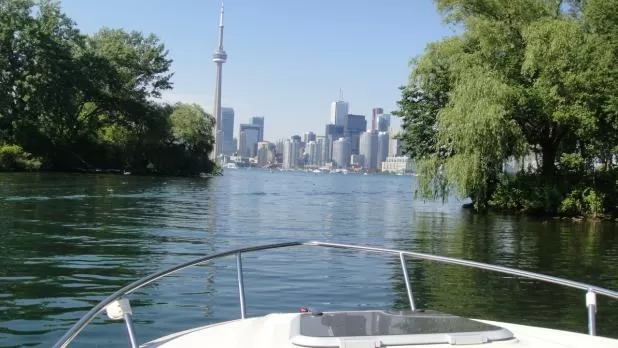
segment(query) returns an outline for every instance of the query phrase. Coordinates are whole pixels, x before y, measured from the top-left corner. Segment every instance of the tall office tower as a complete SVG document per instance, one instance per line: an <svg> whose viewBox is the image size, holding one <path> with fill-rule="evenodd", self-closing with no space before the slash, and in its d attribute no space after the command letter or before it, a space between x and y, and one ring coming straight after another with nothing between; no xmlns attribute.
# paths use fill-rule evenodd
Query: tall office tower
<svg viewBox="0 0 618 348"><path fill-rule="evenodd" d="M226 155L231 155L236 151L233 134L234 122L234 109L227 107L221 107L221 116L223 136L222 147L222 153Z"/></svg>
<svg viewBox="0 0 618 348"><path fill-rule="evenodd" d="M290 139L286 139L284 143L283 164L283 168L288 169L292 169L297 167L298 161L298 154L299 142Z"/></svg>
<svg viewBox="0 0 618 348"><path fill-rule="evenodd" d="M377 142L377 152L376 169L380 170L382 166L382 162L384 162L389 155L389 132L379 132Z"/></svg>
<svg viewBox="0 0 618 348"><path fill-rule="evenodd" d="M332 146L333 142L340 138L344 136L344 126L341 126L333 124L327 124L325 128L326 146L325 150L327 151L324 158L326 162L330 162L332 158Z"/></svg>
<svg viewBox="0 0 618 348"><path fill-rule="evenodd" d="M275 145L275 152L281 154L283 154L284 145L285 141L284 139L280 139L276 141L274 145Z"/></svg>
<svg viewBox="0 0 618 348"><path fill-rule="evenodd" d="M303 140L306 145L309 141L316 141L316 134L312 132L305 132L304 135Z"/></svg>
<svg viewBox="0 0 618 348"><path fill-rule="evenodd" d="M283 163L283 159L284 147L285 140L284 139L280 139L275 142L275 143L271 145L274 158L272 163Z"/></svg>
<svg viewBox="0 0 618 348"><path fill-rule="evenodd" d="M307 160L306 165L317 166L318 164L318 160L317 143L314 141L308 141L306 144L305 149L305 153L307 156Z"/></svg>
<svg viewBox="0 0 618 348"><path fill-rule="evenodd" d="M377 130L380 132L385 132L389 131L390 125L391 115L389 114L382 114L378 115L378 126Z"/></svg>
<svg viewBox="0 0 618 348"><path fill-rule="evenodd" d="M214 54L212 59L216 66L216 81L214 99L214 110L213 115L215 119L215 127L213 127L213 134L215 142L213 149L215 150L210 154L211 160L218 161L218 158L223 148L222 144L224 135L222 127L221 102L222 76L222 69L223 63L225 63L227 59L227 55L223 48L223 31L224 27L223 23L224 15L224 11L223 6L221 6L219 22L219 30L218 47Z"/></svg>
<svg viewBox="0 0 618 348"><path fill-rule="evenodd" d="M276 147L274 143L268 142L268 151L269 149L268 156L268 162L269 164L273 164L277 163Z"/></svg>
<svg viewBox="0 0 618 348"><path fill-rule="evenodd" d="M264 166L268 165L270 161L272 156L268 156L270 155L270 143L268 142L258 142L257 145L257 162L258 166Z"/></svg>
<svg viewBox="0 0 618 348"><path fill-rule="evenodd" d="M325 164L323 156L324 154L324 149L325 137L321 136L317 136L316 139L316 165L321 166Z"/></svg>
<svg viewBox="0 0 618 348"><path fill-rule="evenodd" d="M262 142L263 140L264 142L264 117L259 117L255 116L251 118L251 124L255 125L260 126L260 129L258 141Z"/></svg>
<svg viewBox="0 0 618 348"><path fill-rule="evenodd" d="M240 139L238 152L240 156L245 157L255 157L257 149L257 145L261 128L259 125L247 124L240 124L239 129Z"/></svg>
<svg viewBox="0 0 618 348"><path fill-rule="evenodd" d="M398 133L394 132L391 128L391 130L389 133L389 152L388 157L396 157L401 155L401 142L398 138L397 140Z"/></svg>
<svg viewBox="0 0 618 348"><path fill-rule="evenodd" d="M360 135L366 131L367 131L367 123L366 119L364 115L359 115L347 114L346 119L344 130L344 137L350 138L351 150L351 154L359 154L359 143Z"/></svg>
<svg viewBox="0 0 618 348"><path fill-rule="evenodd" d="M331 108L330 123L335 125L344 126L345 121L345 117L348 113L349 105L347 102L343 101L343 95L341 89L339 99L339 100L332 103Z"/></svg>
<svg viewBox="0 0 618 348"><path fill-rule="evenodd" d="M221 130L217 130L216 133L215 140L218 139L219 139L219 141L215 141L215 145L214 143L215 149L215 153L219 156L223 151L224 144L223 140L224 134L223 130L219 129ZM214 160L216 161L219 161L219 157L218 157Z"/></svg>
<svg viewBox="0 0 618 348"><path fill-rule="evenodd" d="M350 144L349 139L345 138L340 138L333 142L333 154L332 159L333 167L341 169L345 169L349 167L350 157L351 157L350 148Z"/></svg>
<svg viewBox="0 0 618 348"><path fill-rule="evenodd" d="M360 140L360 155L364 156L365 169L369 171L375 171L377 168L377 159L378 137L378 132L374 131L366 131L361 135Z"/></svg>
<svg viewBox="0 0 618 348"><path fill-rule="evenodd" d="M333 139L333 141L338 139L344 136L344 127L343 125L341 126L333 124L327 124L325 128L325 136L327 137L331 136Z"/></svg>
<svg viewBox="0 0 618 348"><path fill-rule="evenodd" d="M369 130L378 130L377 124L377 120L379 116L379 115L383 114L383 109L378 107L379 108L373 108L372 110L371 129Z"/></svg>
<svg viewBox="0 0 618 348"><path fill-rule="evenodd" d="M290 169L294 167L292 164L292 155L293 151L292 146L292 142L289 138L284 141L283 154L283 168L286 169Z"/></svg>
<svg viewBox="0 0 618 348"><path fill-rule="evenodd" d="M238 142L237 147L237 156L246 157L246 134L243 130L239 130Z"/></svg>
<svg viewBox="0 0 618 348"><path fill-rule="evenodd" d="M324 136L326 137L318 137L318 142L322 142L321 151L321 159L320 157L321 162L320 165L326 165L326 164L331 162L332 158L332 140L328 137Z"/></svg>

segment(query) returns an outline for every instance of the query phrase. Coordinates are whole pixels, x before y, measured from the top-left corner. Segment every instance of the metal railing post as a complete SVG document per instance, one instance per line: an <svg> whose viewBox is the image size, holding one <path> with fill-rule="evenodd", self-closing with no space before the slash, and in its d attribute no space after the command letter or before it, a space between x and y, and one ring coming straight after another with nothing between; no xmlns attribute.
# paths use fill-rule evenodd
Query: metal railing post
<svg viewBox="0 0 618 348"><path fill-rule="evenodd" d="M128 334L130 343L132 348L138 348L139 346L136 339L135 330L132 319L132 315L128 313L124 313L123 317L125 322Z"/></svg>
<svg viewBox="0 0 618 348"><path fill-rule="evenodd" d="M242 263L241 254L239 251L236 255L237 276L239 296L240 303L241 317L243 320L246 316L245 298L244 285L243 276Z"/></svg>
<svg viewBox="0 0 618 348"><path fill-rule="evenodd" d="M406 287L407 294L410 306L412 311L416 310L415 304L412 291L410 282L405 261L405 257L403 253L399 253L399 256L405 283Z"/></svg>
<svg viewBox="0 0 618 348"><path fill-rule="evenodd" d="M586 294L586 304L588 311L588 323L589 335L594 336L596 335L596 318L595 318L597 306L596 301L596 295L590 288Z"/></svg>

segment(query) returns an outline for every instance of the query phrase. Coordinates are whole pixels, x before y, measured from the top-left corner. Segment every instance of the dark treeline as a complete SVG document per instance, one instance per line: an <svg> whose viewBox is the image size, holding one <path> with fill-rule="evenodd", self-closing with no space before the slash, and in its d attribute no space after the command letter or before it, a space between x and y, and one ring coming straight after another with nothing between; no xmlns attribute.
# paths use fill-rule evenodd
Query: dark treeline
<svg viewBox="0 0 618 348"><path fill-rule="evenodd" d="M416 162L420 175L418 195L425 198L444 198L454 191L458 196L471 198L476 212L491 209L525 213L616 217L618 210L618 178L615 159L618 152L618 0L434 0L445 20L461 32L428 45L424 53L413 60L409 84L402 88L402 97L397 114L402 118L404 149ZM505 172L505 164L518 160L517 174Z"/></svg>
<svg viewBox="0 0 618 348"><path fill-rule="evenodd" d="M24 170L89 171L100 169L171 175L193 175L214 170L214 165L207 157L213 146L212 132L213 118L196 105L168 105L160 101L161 93L172 88L170 67L172 62L164 46L155 35L104 28L92 36L81 34L73 21L64 14L57 2L44 0L0 0L0 171Z"/></svg>

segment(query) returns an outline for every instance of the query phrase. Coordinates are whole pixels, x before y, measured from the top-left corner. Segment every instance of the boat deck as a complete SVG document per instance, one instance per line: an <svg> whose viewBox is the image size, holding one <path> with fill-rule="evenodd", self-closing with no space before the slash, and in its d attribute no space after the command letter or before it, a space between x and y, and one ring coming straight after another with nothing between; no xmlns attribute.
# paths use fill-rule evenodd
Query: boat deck
<svg viewBox="0 0 618 348"><path fill-rule="evenodd" d="M317 338L313 343L301 342L295 327L299 317L304 314L292 313L275 313L260 317L241 319L202 327L173 334L142 345L147 348L203 347L207 346L231 348L242 347L248 348L259 347L286 348L313 347L333 347L330 342L323 346ZM488 348L515 347L574 348L578 347L616 348L616 340L602 337L557 330L490 321L482 320L474 320L479 323L483 323L505 329L513 333L513 338L485 343L462 342L427 344L396 344L397 348L416 348L421 346L425 348L434 348L463 344L467 347L484 347ZM395 337L386 335L380 336L361 336L333 337L338 341L336 347L370 348L396 346L385 341Z"/></svg>

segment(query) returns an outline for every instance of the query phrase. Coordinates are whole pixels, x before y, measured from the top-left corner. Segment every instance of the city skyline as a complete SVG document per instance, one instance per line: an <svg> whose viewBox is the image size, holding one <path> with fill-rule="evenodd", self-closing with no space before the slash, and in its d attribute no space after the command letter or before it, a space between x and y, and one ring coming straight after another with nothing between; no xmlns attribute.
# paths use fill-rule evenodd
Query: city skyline
<svg viewBox="0 0 618 348"><path fill-rule="evenodd" d="M431 0L418 1L394 0L389 2L344 0L330 3L326 12L323 3L306 1L264 0L260 1L230 0L225 3L225 48L230 57L225 64L225 74L223 84L222 106L234 108L236 125L247 122L254 116L264 116L266 120L264 139L272 140L310 131L320 133L329 120L331 102L336 101L341 88L349 105L349 113L371 117L372 108L381 106L386 114L396 109L396 102L400 97L399 86L406 84L410 72L409 59L422 53L426 45L454 32L450 27L443 25ZM220 1L185 0L182 7L166 0L85 2L81 0L61 0L62 8L84 33L94 33L103 27L122 28L157 34L169 51L169 57L174 60L172 65L174 89L164 94L164 101L196 103L212 113L216 71L211 60L218 39L216 31Z"/></svg>

